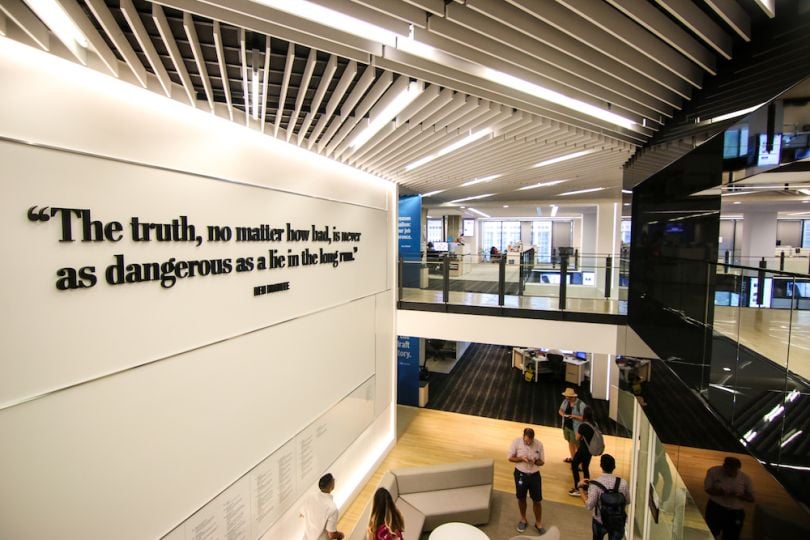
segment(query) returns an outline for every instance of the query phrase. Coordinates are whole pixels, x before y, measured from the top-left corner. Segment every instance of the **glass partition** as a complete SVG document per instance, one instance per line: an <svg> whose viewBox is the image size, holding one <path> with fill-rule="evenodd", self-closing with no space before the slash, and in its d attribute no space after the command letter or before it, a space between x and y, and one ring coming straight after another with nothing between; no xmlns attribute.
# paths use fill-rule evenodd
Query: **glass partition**
<svg viewBox="0 0 810 540"><path fill-rule="evenodd" d="M627 314L626 299L620 298L621 268L628 263L604 254L580 254L576 251L547 259L533 247L522 251L511 251L476 254L432 253L425 256L423 261L404 261L401 265L401 301L417 303L448 303L453 305L502 307L531 310L563 310L580 313L611 314ZM446 288L448 292L446 300L443 293ZM626 275L624 281L626 291Z"/></svg>

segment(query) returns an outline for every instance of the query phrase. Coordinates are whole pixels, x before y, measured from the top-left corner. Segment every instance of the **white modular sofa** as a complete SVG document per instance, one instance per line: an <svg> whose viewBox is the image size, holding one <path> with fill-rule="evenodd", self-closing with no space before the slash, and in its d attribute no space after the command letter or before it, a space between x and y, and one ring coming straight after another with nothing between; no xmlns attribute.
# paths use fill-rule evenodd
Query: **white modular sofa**
<svg viewBox="0 0 810 540"><path fill-rule="evenodd" d="M384 475L378 487L385 487L391 494L405 521L404 540L418 540L421 534L449 522L463 522L475 525L487 524L490 516L494 467L493 459L478 460L392 470ZM349 540L365 540L373 500L369 501L357 525L349 536Z"/></svg>

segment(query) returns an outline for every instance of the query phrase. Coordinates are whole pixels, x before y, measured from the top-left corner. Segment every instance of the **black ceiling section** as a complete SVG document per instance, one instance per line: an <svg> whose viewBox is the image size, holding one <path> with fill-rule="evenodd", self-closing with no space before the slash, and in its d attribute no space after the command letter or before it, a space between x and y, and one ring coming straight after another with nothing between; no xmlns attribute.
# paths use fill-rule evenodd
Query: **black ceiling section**
<svg viewBox="0 0 810 540"><path fill-rule="evenodd" d="M700 122L731 112L744 109L769 101L810 74L810 10L802 13L797 2L779 4L776 18L756 17L752 42L739 43L731 60L720 63L717 77L707 77L703 89L695 94L692 100L639 150L626 162L624 186L628 188L634 186L686 153L690 149L723 130L740 118L709 125Z"/></svg>

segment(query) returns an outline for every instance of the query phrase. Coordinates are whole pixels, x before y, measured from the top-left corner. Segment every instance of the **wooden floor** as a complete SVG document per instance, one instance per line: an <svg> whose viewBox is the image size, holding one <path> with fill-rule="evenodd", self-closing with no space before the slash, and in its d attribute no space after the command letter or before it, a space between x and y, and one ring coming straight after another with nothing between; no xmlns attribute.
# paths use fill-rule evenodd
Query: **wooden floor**
<svg viewBox="0 0 810 540"><path fill-rule="evenodd" d="M396 445L355 500L343 514L339 523L339 530L348 533L353 529L384 473L395 468L486 458L492 458L495 462L494 489L509 492L514 491L513 466L506 458L508 447L513 439L522 435L525 424L446 412L399 406L398 411L400 435ZM573 484L569 465L562 460L568 455L568 448L559 428L532 426L544 447L546 464L542 469L544 499L560 503L582 506L582 501L566 494ZM632 445L631 439L605 436L606 451L616 458L618 475L628 479ZM596 477L600 472L597 459L591 464L591 474ZM516 504L514 510L515 522L519 517Z"/></svg>
<svg viewBox="0 0 810 540"><path fill-rule="evenodd" d="M513 465L505 459L508 447L513 438L520 436L525 424L426 409L398 406L398 442L353 502L342 514L338 529L347 533L353 529L384 473L391 469L484 458L492 458L495 462L494 489L509 492L514 490ZM727 453L673 445L665 445L668 457L678 471L695 504L686 510L684 526L698 528L705 527L699 510L705 507L707 496L703 490L703 479L708 468L720 464ZM547 464L542 468L544 500L578 506L582 504L580 499L566 495L572 484L570 468L563 460L567 453L567 446L559 428L532 425L544 447ZM743 463L743 471L751 477L758 503L769 507L770 511L785 518L804 522L808 519L807 514L785 491L777 481L752 456L735 454ZM614 456L617 462L616 472L620 477L630 479L629 465L631 461L632 441L625 438L605 436L606 452ZM749 505L743 539L752 539L753 505ZM590 469L593 476L600 474L597 460L593 461ZM516 522L519 516L516 504L513 516Z"/></svg>
<svg viewBox="0 0 810 540"><path fill-rule="evenodd" d="M735 340L739 339L742 344L810 381L810 312L797 310L744 308L716 306L714 326L716 330Z"/></svg>

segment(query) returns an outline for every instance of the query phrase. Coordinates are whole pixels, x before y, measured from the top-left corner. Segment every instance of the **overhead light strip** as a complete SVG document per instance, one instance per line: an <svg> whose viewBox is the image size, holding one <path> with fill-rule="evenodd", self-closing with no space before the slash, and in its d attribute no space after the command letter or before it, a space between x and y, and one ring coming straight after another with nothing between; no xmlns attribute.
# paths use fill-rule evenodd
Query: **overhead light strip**
<svg viewBox="0 0 810 540"><path fill-rule="evenodd" d="M546 160L535 164L530 168L538 168L562 162L580 157L596 152L596 149L589 149Z"/></svg>
<svg viewBox="0 0 810 540"><path fill-rule="evenodd" d="M384 127L393 120L423 92L423 85L415 81L408 83L408 87L401 92L370 122L368 126L353 139L349 146L356 149L362 146Z"/></svg>
<svg viewBox="0 0 810 540"><path fill-rule="evenodd" d="M305 0L251 0L254 2L299 17L366 39L392 47L396 47L397 34L389 30L333 9L328 8L313 2Z"/></svg>
<svg viewBox="0 0 810 540"><path fill-rule="evenodd" d="M604 187L600 187L596 188L593 188L574 191L566 192L558 194L558 196L564 196L582 194L596 192L601 191L605 189Z"/></svg>
<svg viewBox="0 0 810 540"><path fill-rule="evenodd" d="M486 218L490 218L491 216L474 208L471 207L467 208L467 209L481 216Z"/></svg>
<svg viewBox="0 0 810 540"><path fill-rule="evenodd" d="M490 128L486 128L473 133L471 132L468 136L433 153L409 164L405 166L405 171L410 171L438 158L461 148L491 134L494 131Z"/></svg>
<svg viewBox="0 0 810 540"><path fill-rule="evenodd" d="M423 198L432 196L443 192L447 190L444 189L442 190L437 190L426 193L422 195Z"/></svg>
<svg viewBox="0 0 810 540"><path fill-rule="evenodd" d="M489 193L489 194L480 195L463 198L450 201L446 204L451 204L458 203L470 200L475 200L490 197L496 194L492 193Z"/></svg>
<svg viewBox="0 0 810 540"><path fill-rule="evenodd" d="M477 178L466 182L461 184L460 187L465 187L481 183L489 182L502 176L501 174L497 174L488 176L481 178Z"/></svg>
<svg viewBox="0 0 810 540"><path fill-rule="evenodd" d="M457 68L448 64L455 58L433 47L415 40L412 35L404 36L357 18L306 0L253 0L254 2L366 39L394 48L449 67ZM467 71L476 76L583 114L629 129L634 129L638 124L630 119L593 105L497 70L470 62L462 61Z"/></svg>
<svg viewBox="0 0 810 540"><path fill-rule="evenodd" d="M59 39L65 43L75 42L78 45L84 48L88 47L89 43L86 37L73 20L56 0L25 0L25 2L31 9Z"/></svg>
<svg viewBox="0 0 810 540"><path fill-rule="evenodd" d="M519 188L515 191L518 191L538 188L542 187L546 187L556 185L568 181L566 180L555 180L553 181L543 182Z"/></svg>

